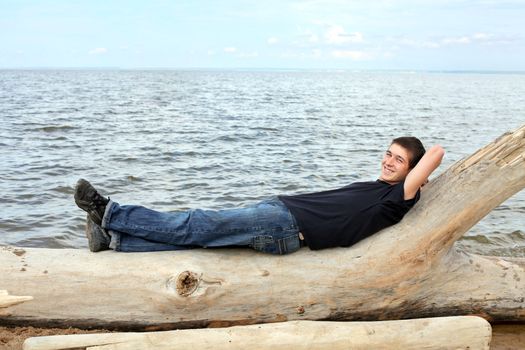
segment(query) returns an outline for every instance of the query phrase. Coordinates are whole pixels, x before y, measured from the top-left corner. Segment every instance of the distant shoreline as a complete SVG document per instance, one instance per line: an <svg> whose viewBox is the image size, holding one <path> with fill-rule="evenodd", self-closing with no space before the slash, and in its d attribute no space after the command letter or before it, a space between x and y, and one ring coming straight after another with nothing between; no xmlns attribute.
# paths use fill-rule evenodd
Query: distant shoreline
<svg viewBox="0 0 525 350"><path fill-rule="evenodd" d="M328 68L323 69L307 68L223 68L201 67L178 68L176 67L0 67L0 71L160 71L215 72L302 72L306 73L310 72L315 73L391 73L418 74L477 74L516 75L525 75L525 71L485 70L431 70L409 69L350 69Z"/></svg>

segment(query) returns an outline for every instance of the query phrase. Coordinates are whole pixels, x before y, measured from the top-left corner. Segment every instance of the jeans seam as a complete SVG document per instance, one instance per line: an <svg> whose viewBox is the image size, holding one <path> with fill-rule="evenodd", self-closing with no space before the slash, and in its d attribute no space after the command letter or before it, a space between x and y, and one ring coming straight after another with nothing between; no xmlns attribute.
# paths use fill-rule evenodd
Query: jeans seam
<svg viewBox="0 0 525 350"><path fill-rule="evenodd" d="M282 238L278 240L279 254L281 255L285 253L286 253L286 247L285 238Z"/></svg>
<svg viewBox="0 0 525 350"><path fill-rule="evenodd" d="M110 199L107 204L101 221L101 226L102 228L106 228L108 223L110 222L113 210L112 210L115 205L118 205Z"/></svg>
<svg viewBox="0 0 525 350"><path fill-rule="evenodd" d="M113 224L123 226L130 228L134 230L140 230L157 232L164 233L172 233L177 231L167 229L165 230L158 226L150 226L138 225L121 221L115 220ZM268 230L263 226L256 226L254 227L242 228L238 229L234 229L217 231L212 232L218 234L241 233L257 232L264 231ZM210 230L203 230L191 229L191 232L198 234L208 233ZM276 232L278 227L274 227L276 228L272 228L270 232Z"/></svg>
<svg viewBox="0 0 525 350"><path fill-rule="evenodd" d="M115 251L121 251L121 234L119 233L112 233L114 232L113 230L111 235L113 239L114 236L115 242Z"/></svg>

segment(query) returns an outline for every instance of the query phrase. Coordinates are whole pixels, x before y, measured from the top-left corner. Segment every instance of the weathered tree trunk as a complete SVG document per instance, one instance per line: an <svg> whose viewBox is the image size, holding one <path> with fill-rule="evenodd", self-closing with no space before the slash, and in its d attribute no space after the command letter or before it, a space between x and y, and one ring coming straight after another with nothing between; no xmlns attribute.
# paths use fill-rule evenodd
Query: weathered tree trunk
<svg viewBox="0 0 525 350"><path fill-rule="evenodd" d="M35 300L0 311L0 323L7 324L59 325L157 329L236 325L292 320L380 320L451 315L479 314L490 320L525 321L525 262L478 256L455 250L453 243L496 206L525 187L525 125L512 133L506 134L468 158L458 162L423 189L422 198L401 222L351 247L314 251L304 249L289 256L275 257L243 249L186 251L130 254L107 252L94 254L84 250L26 249L24 256L7 249L0 249L0 287L16 294L30 294Z"/></svg>
<svg viewBox="0 0 525 350"><path fill-rule="evenodd" d="M438 349L443 350L474 349L478 350L489 349L492 334L490 324L480 317L468 316L448 317L394 321L360 322L295 321L261 325L239 326L228 328L202 329L161 332L92 334L42 337L28 339L24 344L24 350L58 350L85 347L95 350L154 349L159 350L163 349L170 350L184 349L217 350L225 349L232 350L256 349L261 350L313 350L380 349L427 350Z"/></svg>

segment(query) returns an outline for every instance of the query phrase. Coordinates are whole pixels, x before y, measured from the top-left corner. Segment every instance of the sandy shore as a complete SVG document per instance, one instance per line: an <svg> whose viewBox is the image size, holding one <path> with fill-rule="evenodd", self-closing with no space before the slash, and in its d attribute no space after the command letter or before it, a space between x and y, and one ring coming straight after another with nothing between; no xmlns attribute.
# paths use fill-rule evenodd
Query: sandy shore
<svg viewBox="0 0 525 350"><path fill-rule="evenodd" d="M525 349L525 324L514 325L508 324L510 325L493 325L493 335L491 347L492 350L511 350Z"/></svg>
<svg viewBox="0 0 525 350"><path fill-rule="evenodd" d="M16 327L14 328L0 327L0 350L21 350L24 339L31 337L52 335L65 334L78 334L95 333L108 332L104 330L84 330L72 328L66 329L60 329L54 328L48 329L28 327ZM520 350L525 349L525 325L493 325L493 336L491 350Z"/></svg>

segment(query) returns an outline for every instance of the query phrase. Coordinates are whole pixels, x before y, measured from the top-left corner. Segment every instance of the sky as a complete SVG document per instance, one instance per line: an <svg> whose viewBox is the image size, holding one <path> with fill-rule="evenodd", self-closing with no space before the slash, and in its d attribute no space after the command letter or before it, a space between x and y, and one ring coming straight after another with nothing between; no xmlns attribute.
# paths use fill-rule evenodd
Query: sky
<svg viewBox="0 0 525 350"><path fill-rule="evenodd" d="M259 1L237 0L148 1L76 0L0 0L0 68L110 68L237 69L302 69L393 70L525 71L525 0L419 0L325 0L263 0Z"/></svg>

